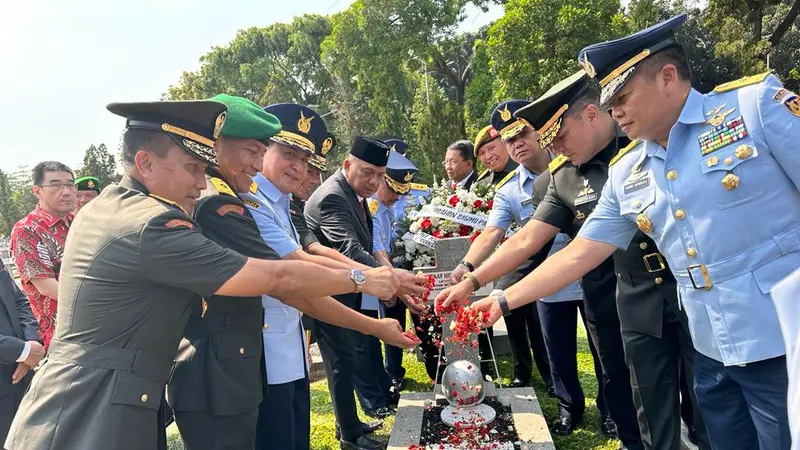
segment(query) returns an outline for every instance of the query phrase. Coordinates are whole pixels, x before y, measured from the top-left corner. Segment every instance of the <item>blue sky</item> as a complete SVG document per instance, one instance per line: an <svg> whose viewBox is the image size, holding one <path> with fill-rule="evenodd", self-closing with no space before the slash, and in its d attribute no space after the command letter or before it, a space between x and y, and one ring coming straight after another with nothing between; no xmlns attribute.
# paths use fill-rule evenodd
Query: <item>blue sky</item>
<svg viewBox="0 0 800 450"><path fill-rule="evenodd" d="M33 165L40 161L51 159L63 162L76 169L80 166L85 149L90 145L105 143L116 156L124 120L107 112L104 105L113 101L158 100L170 85L177 83L182 72L199 68L198 58L215 46L224 45L232 39L238 29L290 21L293 16L309 13L329 14L343 10L350 4L350 0L228 0L224 2L207 0L28 0L4 5L4 19L0 31L0 170L13 171L20 165ZM471 7L462 28L475 29L501 16L502 10L496 7L486 13Z"/></svg>

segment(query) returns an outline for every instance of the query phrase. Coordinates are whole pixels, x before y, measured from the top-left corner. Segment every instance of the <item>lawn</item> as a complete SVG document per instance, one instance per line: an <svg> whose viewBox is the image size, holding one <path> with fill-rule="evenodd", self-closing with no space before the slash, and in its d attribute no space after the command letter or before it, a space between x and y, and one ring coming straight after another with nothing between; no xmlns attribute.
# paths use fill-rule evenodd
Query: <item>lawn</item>
<svg viewBox="0 0 800 450"><path fill-rule="evenodd" d="M581 382L586 391L587 403L586 416L581 427L568 437L553 436L557 450L616 450L619 445L618 441L606 439L599 431L599 415L594 405L597 388L592 362L583 328L579 327L578 361ZM326 381L312 383L311 390L311 441L313 450L338 450L339 446L334 437L334 417ZM422 364L418 362L413 354L405 354L404 365L407 370L406 391L413 392L429 391L432 387ZM558 418L557 401L543 394L546 390L543 382L534 369L534 388L539 395L539 400L548 423ZM513 369L510 357L501 357L498 364L501 374L501 381L506 384L512 374ZM183 447L174 424L169 430L169 450L181 450ZM373 436L387 443L393 423L393 417L384 422L383 428ZM371 419L362 415L364 420Z"/></svg>

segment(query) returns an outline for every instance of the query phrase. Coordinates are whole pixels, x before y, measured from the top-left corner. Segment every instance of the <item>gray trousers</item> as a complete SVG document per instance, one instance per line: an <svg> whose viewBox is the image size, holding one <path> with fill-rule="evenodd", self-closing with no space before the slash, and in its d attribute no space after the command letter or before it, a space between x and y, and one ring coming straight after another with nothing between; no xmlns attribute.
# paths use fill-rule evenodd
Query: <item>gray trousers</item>
<svg viewBox="0 0 800 450"><path fill-rule="evenodd" d="M213 415L208 411L175 411L175 419L186 450L252 450L255 446L255 438L259 410L244 414L227 416L219 416Z"/></svg>

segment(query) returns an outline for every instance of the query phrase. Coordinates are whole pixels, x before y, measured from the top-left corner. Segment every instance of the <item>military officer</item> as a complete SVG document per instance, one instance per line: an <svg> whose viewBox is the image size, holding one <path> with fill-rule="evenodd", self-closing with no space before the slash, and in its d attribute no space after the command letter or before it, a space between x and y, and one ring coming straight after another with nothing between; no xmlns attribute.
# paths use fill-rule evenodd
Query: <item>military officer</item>
<svg viewBox="0 0 800 450"><path fill-rule="evenodd" d="M517 167L517 163L510 157L504 146L499 133L492 125L487 125L477 133L474 143L474 155L486 169L479 174L475 184L480 185L493 186L503 179Z"/></svg>
<svg viewBox="0 0 800 450"><path fill-rule="evenodd" d="M617 276L617 306L625 355L630 371L637 414L645 448L652 449L678 450L680 446L680 372L685 371L685 377L692 378L694 353L686 317L678 306L675 280L653 241L643 233L638 233L627 249L613 254ZM561 156L556 164L565 165L567 156L573 165L580 164L612 141L617 140L618 130L612 119L606 114L599 114L598 92L584 71L581 70L557 84L528 107L518 110L515 115L539 128L544 146L548 145ZM693 414L701 448L709 448L700 414ZM694 398L693 394L686 401L690 409ZM592 208L594 202L585 202ZM554 219L550 224L559 224ZM554 172L562 169L554 167Z"/></svg>
<svg viewBox="0 0 800 450"><path fill-rule="evenodd" d="M506 318L510 338L517 336L512 342L516 378L511 382L514 386L527 385L531 370L531 348L541 374L543 368L551 372L554 388L554 394L559 400L560 416L553 429L554 434L569 435L585 412L585 398L578 376L576 350L577 312L580 311L584 321L583 293L577 282L560 292L537 303L538 314L520 308ZM501 240L513 221L523 227L534 213L532 198L535 178L550 177L547 167L551 156L537 144L538 135L529 127L509 140L508 152L521 165L495 186L497 190L486 228L474 241L464 260L454 272L451 281L457 282L471 266L476 267L486 260ZM508 287L526 275L548 255L559 251L567 244L569 237L563 233L558 233L549 252L547 246L498 283L498 289ZM602 370L594 345L590 339L589 344L593 358L598 385L597 406L603 418L608 417L603 391ZM511 113L529 102L520 102L509 106ZM537 339L541 340L543 333L546 350L537 346ZM541 364L538 358L548 358L549 365ZM542 379L547 380L551 378L549 373ZM512 330L521 329L512 335Z"/></svg>
<svg viewBox="0 0 800 450"><path fill-rule="evenodd" d="M107 448L111 442L118 449L157 448L158 440L157 412L183 329L194 308L202 308L203 299L215 294L247 297L265 292L287 298L302 298L294 302L315 311L338 309L337 315L353 313L337 304L302 300L328 294L352 291L363 279L362 275L300 262L273 262L249 258L218 245L204 237L190 215L205 184L204 167L218 164L212 147L223 126L226 108L222 103L210 101L117 103L108 105L109 111L127 118L127 129L123 138L123 161L126 173L118 185L110 186L79 215L67 242L60 280L60 316L46 361L37 372L13 422L5 446L14 449L82 449ZM395 280L373 273L365 274L368 289L381 296L395 289ZM393 329L400 335L396 323L377 323L371 318L352 316L366 330ZM234 340L224 345L236 346L242 359L251 353ZM320 283L304 282L312 277Z"/></svg>
<svg viewBox="0 0 800 450"><path fill-rule="evenodd" d="M77 188L77 197L75 213L76 213L84 206L99 195L101 191L101 186L99 181L96 177L90 176L84 176L75 180L75 184Z"/></svg>
<svg viewBox="0 0 800 450"><path fill-rule="evenodd" d="M510 272L534 253L539 251L562 230L573 238L594 205L605 181L608 162L628 141L616 138L613 124L609 120L610 129L603 130L604 136L591 146L586 145L586 155L574 164L566 164L563 156L552 161L549 166L550 179L541 177L534 182L534 190L544 194L535 199L538 203L531 221L493 254L491 258L457 286L452 293L441 293L441 298L460 298L465 292L469 293L475 285L484 284ZM614 435L616 431L626 449L643 449L632 395L629 371L625 361L616 302L616 276L613 259L609 259L580 281L585 295L585 308L589 334L594 341L604 374L604 397L610 416L603 419L602 428L603 434ZM504 136L535 125L527 121L518 120L500 130ZM566 433L576 426L583 417L561 416L561 427ZM589 85L585 82L569 95L573 105L588 93ZM549 124L541 127L540 140L544 147L550 146ZM572 111L583 110L573 106ZM563 111L569 108L558 105ZM516 113L522 108L514 108Z"/></svg>
<svg viewBox="0 0 800 450"><path fill-rule="evenodd" d="M377 192L370 199L368 203L373 219L373 255L383 266L392 267L391 256L393 251L395 238L394 229L396 221L396 203L409 194L411 187L411 181L418 170L403 154L397 151L392 151L389 156L384 181L380 185ZM402 363L403 353L401 348L384 344L385 363L377 364L382 359L379 347L372 356L377 358L374 371L384 367L390 378L395 392L400 391L405 373ZM374 307L383 307L385 316L397 320L405 327L407 309L411 310L412 314L419 315L424 314L425 310L408 299L397 301L383 305L379 305L376 298L368 299L366 295L362 301L362 310L368 302Z"/></svg>
<svg viewBox="0 0 800 450"><path fill-rule="evenodd" d="M408 208L418 205L421 198L430 198L430 188L424 184L411 182L409 190L406 194L400 197L393 207L396 222L406 215ZM405 157L409 147L408 143L400 139L391 138L383 141L391 150L397 152ZM397 225L393 226L396 240L397 236ZM415 178L418 172L418 170L414 174Z"/></svg>
<svg viewBox="0 0 800 450"><path fill-rule="evenodd" d="M601 80L601 102L611 104L612 116L629 136L641 139L610 167L609 180L598 204L581 231L579 237L553 259L544 263L515 289L505 292L505 299L488 298L477 306L498 315L501 304L513 307L540 296L591 269L618 248L625 248L639 229L656 241L677 280L680 302L686 311L695 349L695 389L712 448L737 449L787 449L790 445L786 398L787 384L784 350L777 315L768 293L775 283L800 265L797 235L800 223L800 197L798 193L800 166L793 148L800 137L800 113L797 96L786 90L774 76L764 74L724 84L705 96L692 89L687 59L673 32L687 18L684 14L622 39L586 48L579 54L581 63Z"/></svg>

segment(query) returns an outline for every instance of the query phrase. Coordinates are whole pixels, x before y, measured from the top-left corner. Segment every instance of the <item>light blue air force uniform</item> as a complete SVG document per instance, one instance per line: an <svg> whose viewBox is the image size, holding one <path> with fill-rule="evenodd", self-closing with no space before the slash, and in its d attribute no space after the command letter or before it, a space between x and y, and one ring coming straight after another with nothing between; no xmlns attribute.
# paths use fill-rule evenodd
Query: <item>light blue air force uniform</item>
<svg viewBox="0 0 800 450"><path fill-rule="evenodd" d="M394 238L393 231L395 221L394 208L385 206L377 197L376 194L367 201L371 211L377 209L373 216L373 253L380 251L386 252L388 257L391 258L391 244ZM383 311L383 304L377 297L366 294L362 294L362 300L361 309L364 310L377 311L375 310Z"/></svg>
<svg viewBox="0 0 800 450"><path fill-rule="evenodd" d="M677 122L671 129L667 149L652 141L644 141L613 164L599 203L580 231L580 236L626 249L637 229L637 223L657 244L678 281L679 295L688 317L695 347L701 353L728 366L745 364L780 356L785 353L775 308L769 294L774 284L800 266L800 100L784 89L776 77L770 75L763 81L726 92L704 95L692 90ZM705 122L718 114L724 116L721 127L737 141L715 148L713 144L713 126Z"/></svg>
<svg viewBox="0 0 800 450"><path fill-rule="evenodd" d="M416 206L420 203L420 198L429 199L431 195L430 190L427 186L414 183L412 183L411 188L408 193L400 197L398 201L390 208L394 211L395 222L406 216L406 208L410 208ZM392 227L395 239L397 239L397 224L395 223ZM425 189L416 188L425 186Z"/></svg>
<svg viewBox="0 0 800 450"><path fill-rule="evenodd" d="M262 300L265 327L263 331L264 350L266 359L267 378L270 385L287 383L304 378L307 372L307 365L304 332L301 321L301 313L296 309L283 303L274 297L263 295ZM241 195L250 210L258 226L263 239L281 258L301 248L299 244L299 238L292 224L289 207L292 194L283 194L275 185L259 173L254 179L258 188L256 192Z"/></svg>
<svg viewBox="0 0 800 450"><path fill-rule="evenodd" d="M515 221L520 227L524 227L532 216L534 211L532 200L533 185L537 176L521 165L514 170L512 178L506 181L497 191L493 200L493 205L487 223L487 227L491 226L500 228L507 231ZM545 297L540 301L549 302L558 302L580 300L584 297L579 284L577 281L552 296ZM548 257L564 248L569 241L569 237L563 233L559 233L556 237Z"/></svg>

